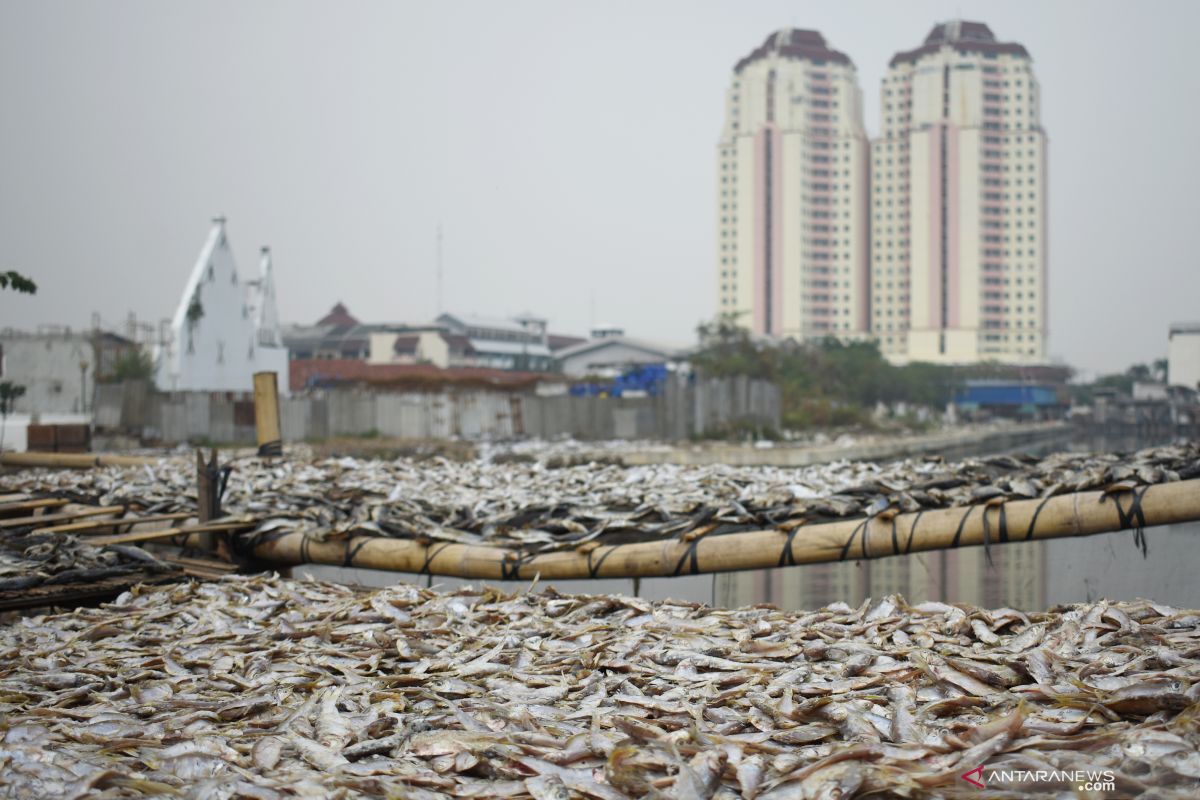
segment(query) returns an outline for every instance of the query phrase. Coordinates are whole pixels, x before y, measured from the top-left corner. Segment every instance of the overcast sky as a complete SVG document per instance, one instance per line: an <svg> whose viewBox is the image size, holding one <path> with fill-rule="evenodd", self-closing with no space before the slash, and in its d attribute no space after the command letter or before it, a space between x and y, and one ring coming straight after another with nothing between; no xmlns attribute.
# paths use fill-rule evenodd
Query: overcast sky
<svg viewBox="0 0 1200 800"><path fill-rule="evenodd" d="M869 134L878 132L878 88L891 54L918 45L935 22L959 16L988 22L999 38L1027 45L1043 90L1042 113L1049 136L1050 353L1080 367L1104 371L1164 356L1169 322L1200 318L1200 153L1196 106L1200 93L1194 50L1200 3L996 2L403 2L373 3L0 2L0 269L18 269L40 283L36 298L0 293L0 326L87 325L96 311L108 325L170 317L215 213L227 215L230 240L242 274L255 270L259 245L274 249L281 318L312 322L339 299L364 321L425 321L436 312L436 229L444 226L445 310L505 316L527 310L549 317L553 331L584 333L593 321L623 325L631 335L682 343L715 311L715 150L731 66L781 26L817 28L858 67Z"/></svg>

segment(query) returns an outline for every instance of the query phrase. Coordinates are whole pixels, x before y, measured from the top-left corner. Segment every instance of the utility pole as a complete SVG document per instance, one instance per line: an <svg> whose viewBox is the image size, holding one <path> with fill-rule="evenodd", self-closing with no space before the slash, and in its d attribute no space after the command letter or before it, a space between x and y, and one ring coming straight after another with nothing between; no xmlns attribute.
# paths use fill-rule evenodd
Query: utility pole
<svg viewBox="0 0 1200 800"><path fill-rule="evenodd" d="M87 409L86 386L86 374L89 364L86 360L81 360L79 363L81 378L80 413L86 413Z"/></svg>
<svg viewBox="0 0 1200 800"><path fill-rule="evenodd" d="M439 222L437 227L436 248L436 314L439 315L444 312L443 303L443 235L441 222Z"/></svg>

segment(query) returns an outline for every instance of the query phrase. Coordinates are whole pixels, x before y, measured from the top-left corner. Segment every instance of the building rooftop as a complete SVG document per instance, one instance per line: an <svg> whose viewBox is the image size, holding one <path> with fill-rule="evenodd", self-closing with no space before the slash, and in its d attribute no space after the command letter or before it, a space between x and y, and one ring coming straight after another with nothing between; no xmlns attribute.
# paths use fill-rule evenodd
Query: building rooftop
<svg viewBox="0 0 1200 800"><path fill-rule="evenodd" d="M935 25L921 46L912 50L897 52L890 61L891 66L915 62L924 56L938 52L943 46L949 46L961 53L1005 53L1029 58L1029 53L1022 44L998 42L993 32L986 23L961 20L953 20Z"/></svg>
<svg viewBox="0 0 1200 800"><path fill-rule="evenodd" d="M360 324L358 320L350 314L346 306L342 302L337 302L330 312L316 322L316 326L323 326L339 327L343 326L355 326Z"/></svg>
<svg viewBox="0 0 1200 800"><path fill-rule="evenodd" d="M854 66L847 54L829 48L824 38L820 32L813 30L786 28L770 34L762 45L736 64L734 70L740 72L755 61L772 57L814 61L826 61Z"/></svg>

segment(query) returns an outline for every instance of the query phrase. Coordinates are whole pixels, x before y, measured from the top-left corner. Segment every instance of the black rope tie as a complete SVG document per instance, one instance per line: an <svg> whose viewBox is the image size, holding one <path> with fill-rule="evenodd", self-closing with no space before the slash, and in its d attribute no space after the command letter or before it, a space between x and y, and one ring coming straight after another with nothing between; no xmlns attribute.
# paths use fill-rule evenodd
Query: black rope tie
<svg viewBox="0 0 1200 800"><path fill-rule="evenodd" d="M795 537L802 526L798 525L789 531L780 556L778 564L779 567L792 566L798 565L793 552L792 548Z"/></svg>
<svg viewBox="0 0 1200 800"><path fill-rule="evenodd" d="M588 568L589 578L594 579L599 577L598 573L605 560L617 549L618 545L612 545L593 565L593 551L588 551Z"/></svg>
<svg viewBox="0 0 1200 800"><path fill-rule="evenodd" d="M345 558L343 566L348 567L355 565L353 563L358 554L372 538L368 537L361 537L360 541L351 549L350 545L353 541L348 539L347 544Z"/></svg>
<svg viewBox="0 0 1200 800"><path fill-rule="evenodd" d="M699 568L697 548L700 542L703 537L697 537L690 541L675 567L672 576L681 576L684 563L690 561L690 574L694 575L699 573Z"/></svg>
<svg viewBox="0 0 1200 800"><path fill-rule="evenodd" d="M917 513L910 528L904 552L907 554L911 553L912 544L915 532L916 529L925 509L921 508Z"/></svg>
<svg viewBox="0 0 1200 800"><path fill-rule="evenodd" d="M301 536L302 536L300 548L300 557L302 563L310 563L309 550L310 539L307 533L302 533Z"/></svg>
<svg viewBox="0 0 1200 800"><path fill-rule="evenodd" d="M502 580L520 580L520 571L521 567L535 559L538 555L535 553L521 553L514 559L510 560L506 559L502 559L500 563Z"/></svg>
<svg viewBox="0 0 1200 800"><path fill-rule="evenodd" d="M976 506L969 506L967 511L960 520L959 524L950 546L953 548L957 548L958 546L967 521ZM984 516L986 525L986 513Z"/></svg>
<svg viewBox="0 0 1200 800"><path fill-rule="evenodd" d="M1036 508L1032 517L1026 534L1023 540L1028 541L1032 539L1034 535L1037 520L1041 512L1053 495L1043 498Z"/></svg>
<svg viewBox="0 0 1200 800"><path fill-rule="evenodd" d="M865 529L867 524L872 518L868 517L859 525L855 527L851 535L843 546L840 556L840 560L846 560L849 551L857 535L860 530L864 531L864 539L865 537Z"/></svg>
<svg viewBox="0 0 1200 800"><path fill-rule="evenodd" d="M1120 493L1102 495L1099 502L1103 503L1111 497L1118 514L1120 530L1134 529L1134 545L1141 550L1144 558L1148 557L1148 545L1144 530L1146 522L1142 506L1142 499L1149 486L1144 486L1139 493L1137 487L1131 490L1132 499L1128 511L1122 508L1120 500Z"/></svg>
<svg viewBox="0 0 1200 800"><path fill-rule="evenodd" d="M423 574L432 575L430 570L432 562L437 555L452 544L452 542L441 542L427 548L424 562L417 574Z"/></svg>
<svg viewBox="0 0 1200 800"><path fill-rule="evenodd" d="M893 549L893 554L899 554L898 534L897 529L896 517L894 516L890 519L891 527L891 533Z"/></svg>
<svg viewBox="0 0 1200 800"><path fill-rule="evenodd" d="M983 550L984 558L988 559L988 566L995 566L995 562L991 560L991 522L988 518L988 511L992 506L985 504L980 512L983 516ZM1004 503L1002 502L995 505L998 509L997 516L1000 523L1000 541L1008 542L1008 519L1004 513ZM960 524L959 530L963 529Z"/></svg>

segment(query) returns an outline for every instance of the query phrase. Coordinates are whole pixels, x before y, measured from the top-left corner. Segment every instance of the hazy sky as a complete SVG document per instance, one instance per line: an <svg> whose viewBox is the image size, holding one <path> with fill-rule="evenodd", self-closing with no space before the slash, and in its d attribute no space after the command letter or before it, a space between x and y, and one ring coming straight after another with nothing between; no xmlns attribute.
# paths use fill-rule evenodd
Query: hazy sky
<svg viewBox="0 0 1200 800"><path fill-rule="evenodd" d="M368 3L138 2L0 2L0 268L26 272L41 285L35 299L0 292L0 326L88 325L94 311L108 324L170 317L214 215L223 212L241 272L255 270L259 245L270 244L274 253L282 319L312 322L339 299L365 321L424 321L435 315L436 228L444 225L445 307L499 316L530 310L548 317L554 330L583 333L593 320L624 325L631 335L683 343L715 309L715 149L731 67L778 27L815 27L856 62L869 132L878 132L878 85L892 53L918 45L935 22L959 16L988 22L999 38L1024 43L1034 58L1049 139L1051 354L1085 368L1105 371L1165 355L1168 322L1200 318L1200 133L1197 129L1200 76L1194 52L1200 2L991 2L408 2Z"/></svg>

